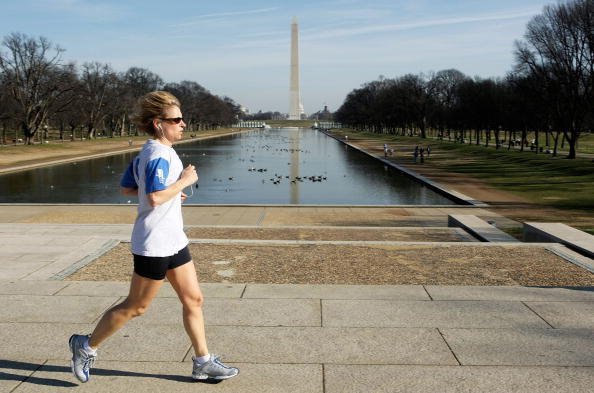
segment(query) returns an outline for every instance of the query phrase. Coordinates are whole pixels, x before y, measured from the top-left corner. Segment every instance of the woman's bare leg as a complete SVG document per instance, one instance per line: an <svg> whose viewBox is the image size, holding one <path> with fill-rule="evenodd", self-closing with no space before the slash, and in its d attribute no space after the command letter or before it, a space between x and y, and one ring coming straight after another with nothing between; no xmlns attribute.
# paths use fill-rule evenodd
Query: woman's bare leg
<svg viewBox="0 0 594 393"><path fill-rule="evenodd" d="M95 328L89 340L89 346L95 350L101 343L120 329L132 318L143 314L163 284L163 280L155 280L143 277L135 273L133 273L128 297L121 303L113 307L105 313Z"/></svg>
<svg viewBox="0 0 594 393"><path fill-rule="evenodd" d="M183 306L183 320L185 329L192 343L196 356L199 357L209 354L206 341L203 312L202 313L203 296L197 278L194 263L191 261L174 269L168 270L167 274L167 278L176 292Z"/></svg>

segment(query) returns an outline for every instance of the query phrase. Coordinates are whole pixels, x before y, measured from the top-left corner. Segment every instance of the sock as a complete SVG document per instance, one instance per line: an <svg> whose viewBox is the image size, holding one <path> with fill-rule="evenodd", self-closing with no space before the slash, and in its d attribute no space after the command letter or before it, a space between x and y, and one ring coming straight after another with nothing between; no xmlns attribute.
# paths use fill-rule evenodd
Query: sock
<svg viewBox="0 0 594 393"><path fill-rule="evenodd" d="M201 364L205 363L209 361L211 356L209 355L211 354L207 354L207 355L199 357L195 357L194 359L196 363Z"/></svg>
<svg viewBox="0 0 594 393"><path fill-rule="evenodd" d="M96 354L96 350L92 349L89 345L89 336L87 336L84 341L83 343L83 347L87 353L91 354L92 355Z"/></svg>

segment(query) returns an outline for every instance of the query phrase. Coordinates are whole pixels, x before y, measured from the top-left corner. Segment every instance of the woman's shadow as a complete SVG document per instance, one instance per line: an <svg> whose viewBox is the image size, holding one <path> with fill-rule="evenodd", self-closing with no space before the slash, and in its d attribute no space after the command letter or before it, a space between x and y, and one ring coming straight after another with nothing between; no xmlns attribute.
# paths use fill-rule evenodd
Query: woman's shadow
<svg viewBox="0 0 594 393"><path fill-rule="evenodd" d="M49 365L45 362L33 363L18 361L0 359L0 381L17 381L39 385L62 387L75 387L79 384L60 379L36 377L32 375L35 371L40 371L52 373L71 373L71 368L66 366L61 366ZM186 376L165 374L155 374L97 368L93 368L92 375L111 376L123 376L141 378L157 378L185 383L193 383L197 382L191 378ZM208 379L199 381L201 382L211 384L219 383L219 380L214 380ZM11 369L14 370L21 370L27 373L21 374L6 372Z"/></svg>

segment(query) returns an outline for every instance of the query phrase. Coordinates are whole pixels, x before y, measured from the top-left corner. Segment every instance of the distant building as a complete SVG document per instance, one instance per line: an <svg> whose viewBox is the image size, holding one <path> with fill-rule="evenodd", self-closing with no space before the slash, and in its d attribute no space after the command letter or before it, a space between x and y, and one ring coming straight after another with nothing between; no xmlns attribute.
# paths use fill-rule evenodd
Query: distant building
<svg viewBox="0 0 594 393"><path fill-rule="evenodd" d="M333 119L333 113L329 111L327 106L325 105L323 109L310 115L309 118L313 120L328 121L332 121Z"/></svg>
<svg viewBox="0 0 594 393"><path fill-rule="evenodd" d="M242 105L241 106L240 104L239 109L244 115L249 115L250 113L249 109L246 107Z"/></svg>

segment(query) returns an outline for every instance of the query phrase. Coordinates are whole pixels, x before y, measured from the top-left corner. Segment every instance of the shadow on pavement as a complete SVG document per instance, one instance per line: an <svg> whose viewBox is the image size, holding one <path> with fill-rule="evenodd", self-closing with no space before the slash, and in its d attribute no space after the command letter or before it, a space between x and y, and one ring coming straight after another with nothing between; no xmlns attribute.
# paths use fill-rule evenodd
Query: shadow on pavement
<svg viewBox="0 0 594 393"><path fill-rule="evenodd" d="M78 386L79 382L75 383L59 379L43 378L32 376L13 374L6 372L7 369L21 370L33 372L38 371L53 373L62 373L71 374L71 368L67 366L62 366L48 365L41 363L33 363L18 361L0 359L0 368L5 370L0 372L0 380L8 380L21 381L32 384L49 386L70 387ZM127 371L97 368L92 368L92 375L101 376L114 376L144 378L156 378L186 383L197 383L216 384L222 382L219 380L206 380L194 381L191 377L187 376L163 374L155 374Z"/></svg>

